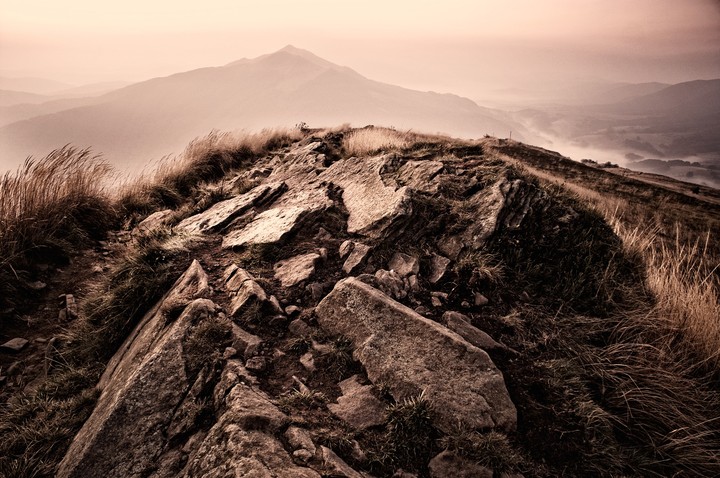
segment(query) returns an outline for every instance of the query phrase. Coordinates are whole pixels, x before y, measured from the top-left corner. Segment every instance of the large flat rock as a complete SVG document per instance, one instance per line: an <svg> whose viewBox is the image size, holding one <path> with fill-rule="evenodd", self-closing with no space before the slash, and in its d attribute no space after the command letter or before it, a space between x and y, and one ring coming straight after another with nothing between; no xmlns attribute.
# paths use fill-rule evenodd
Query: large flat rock
<svg viewBox="0 0 720 478"><path fill-rule="evenodd" d="M316 309L319 325L333 333L343 335L353 342L354 355L365 367L369 380L387 385L396 401L416 396L423 392L433 408L437 427L448 433L459 424L473 428L511 430L515 428L517 419L516 409L509 396L501 373L484 351L470 344L457 334L434 322L425 318L370 286L354 278L347 278L337 283L332 292L323 299Z"/></svg>
<svg viewBox="0 0 720 478"><path fill-rule="evenodd" d="M380 171L389 159L384 156L370 158L356 158L344 159L336 162L319 176L321 180L330 182L343 188L342 200L349 213L348 222L348 234L361 234L369 236L379 236L397 218L409 215L411 210L410 199L410 193L407 187L396 188L383 182Z"/></svg>
<svg viewBox="0 0 720 478"><path fill-rule="evenodd" d="M211 232L217 231L228 225L232 220L244 213L252 207L271 202L284 192L288 187L282 182L266 184L258 186L244 194L217 203L203 212L189 217L185 219L178 224L177 228L190 233Z"/></svg>
<svg viewBox="0 0 720 478"><path fill-rule="evenodd" d="M242 247L253 244L270 244L279 242L287 235L315 219L334 204L328 197L326 189L320 188L315 189L310 187L306 190L290 191L283 196L282 201L278 201L270 208L257 215L246 225L225 235L222 246L226 248Z"/></svg>

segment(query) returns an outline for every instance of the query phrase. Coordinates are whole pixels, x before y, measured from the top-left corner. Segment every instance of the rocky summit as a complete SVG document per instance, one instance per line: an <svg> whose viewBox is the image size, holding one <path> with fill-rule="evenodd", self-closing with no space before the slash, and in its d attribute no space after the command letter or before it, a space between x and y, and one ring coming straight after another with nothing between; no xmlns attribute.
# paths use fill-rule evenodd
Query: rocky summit
<svg viewBox="0 0 720 478"><path fill-rule="evenodd" d="M34 388L52 394L63 387L54 374L86 383L81 400L68 391L61 403L77 417L69 426L68 444L54 449L59 461L47 469L61 478L278 477L433 477L631 476L629 463L650 454L630 431L634 425L612 387L615 376L587 358L610 344L618 318L639 303L629 291L643 279L639 264L626 255L620 240L604 219L558 186L540 181L517 163L524 151L520 145L490 138L473 142L421 136L399 148L386 146L350 152L344 145L346 131L308 131L199 186L171 208L143 212L113 233L84 269L95 274L62 296L63 326L71 330L46 347L49 359ZM10 353L27 353L40 345L19 337L2 345ZM92 365L86 375L64 369L81 366ZM102 344L84 346L91 335ZM641 463L638 469L667 471Z"/></svg>

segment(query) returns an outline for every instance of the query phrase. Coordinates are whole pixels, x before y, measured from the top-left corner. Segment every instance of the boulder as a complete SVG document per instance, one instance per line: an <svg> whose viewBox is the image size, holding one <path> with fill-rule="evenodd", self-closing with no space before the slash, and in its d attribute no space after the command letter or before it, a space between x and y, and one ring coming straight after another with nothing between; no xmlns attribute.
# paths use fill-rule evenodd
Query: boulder
<svg viewBox="0 0 720 478"><path fill-rule="evenodd" d="M282 182L259 185L248 192L226 200L218 202L203 212L186 218L178 224L177 228L190 233L196 233L215 232L221 230L232 222L232 220L246 212L252 207L272 202L287 190L287 186Z"/></svg>
<svg viewBox="0 0 720 478"><path fill-rule="evenodd" d="M343 159L334 163L317 178L321 180L334 184L342 188L342 201L349 214L347 222L347 232L351 234L359 234L371 237L380 237L387 228L398 219L409 216L412 210L410 202L410 190L406 187L397 188L391 185L387 186L383 181L380 172L393 155L386 155L369 158L353 158Z"/></svg>
<svg viewBox="0 0 720 478"><path fill-rule="evenodd" d="M352 341L355 359L363 364L372 383L384 383L395 399L400 400L424 394L433 410L435 425L447 433L460 424L471 428L512 430L516 427L517 412L509 396L501 373L484 351L470 344L460 336L441 325L425 318L370 286L353 278L347 278L337 283L333 291L324 298L316 308L316 315L321 326L334 334L341 334Z"/></svg>
<svg viewBox="0 0 720 478"><path fill-rule="evenodd" d="M392 270L398 273L401 277L405 277L418 274L419 270L419 262L417 258L403 253L395 253L387 266Z"/></svg>
<svg viewBox="0 0 720 478"><path fill-rule="evenodd" d="M99 382L98 387L103 390L111 379L118 380L114 377L126 377L133 373L133 368L144 357L167 326L164 310L168 307L177 308L190 303L194 299L206 297L210 291L207 275L197 260L193 260L190 266L165 295L151 310L146 313L115 354L108 364Z"/></svg>
<svg viewBox="0 0 720 478"><path fill-rule="evenodd" d="M355 375L339 383L343 395L337 399L337 404L329 404L328 409L334 414L358 431L383 424L386 419L386 407L384 403L377 398L372 392L374 387L370 385L364 385L359 382L359 376Z"/></svg>
<svg viewBox="0 0 720 478"><path fill-rule="evenodd" d="M300 283L309 279L315 272L315 267L317 263L321 258L320 254L314 253L299 255L276 263L274 267L274 277L280 281L283 287L292 287Z"/></svg>

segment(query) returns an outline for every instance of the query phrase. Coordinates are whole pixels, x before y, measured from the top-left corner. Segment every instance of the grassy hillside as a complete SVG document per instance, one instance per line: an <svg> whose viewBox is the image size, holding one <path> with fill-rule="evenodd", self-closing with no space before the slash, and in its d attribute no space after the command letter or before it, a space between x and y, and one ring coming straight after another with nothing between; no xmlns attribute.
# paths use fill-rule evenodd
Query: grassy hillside
<svg viewBox="0 0 720 478"><path fill-rule="evenodd" d="M410 467L445 448L473 460L528 477L571 476L716 476L720 471L720 243L720 195L714 190L675 183L644 182L571 161L555 153L511 141L488 138L471 142L378 128L270 131L248 137L215 133L191 143L181 157L161 163L153 176L107 188L109 168L88 152L64 149L4 177L0 185L0 332L5 339L30 314L42 315L39 305L54 287L39 287L38 282L50 284L56 267L75 273L86 291L75 322L37 326L60 337L52 349L53 358L36 387L1 388L0 431L0 476L50 476L97 399L94 386L107 362L136 323L195 256L217 258L214 240L189 236L172 227L182 220L259 184L275 158L315 140L321 143L328 165L342 158L388 154L402 161L442 161L451 172L440 180L437 191L412 197L414 216L398 234L379 237L368 266L382 268L394 251L422 255L441 236L471 222L480 213L469 199L501 179L523 182L541 200L528 210L522 228L500 228L480 250L460 254L452 266L451 279L437 288L451 303L480 288L491 303L481 308L469 305L476 324L507 348L489 354L500 369L518 413L517 432L505 433L459 430L455 434L427 430L423 420L407 424L407 413L425 414L422 402L395 403L388 434L355 435L372 457L363 470L388 477L399 463ZM272 260L303 252L316 239L299 235L296 241L276 247L253 247L234 255L258 278L272 270ZM118 243L101 275L87 275L100 240ZM322 400L312 397L284 397L283 407L323 408ZM138 224L160 210L166 226L146 235ZM398 445L398 435L422 444L415 451ZM309 338L292 344L289 355L308 347ZM337 354L354 367L346 349L336 344ZM346 437L329 434L326 443L340 444ZM4 356L0 376L14 359ZM333 233L348 236L340 225Z"/></svg>

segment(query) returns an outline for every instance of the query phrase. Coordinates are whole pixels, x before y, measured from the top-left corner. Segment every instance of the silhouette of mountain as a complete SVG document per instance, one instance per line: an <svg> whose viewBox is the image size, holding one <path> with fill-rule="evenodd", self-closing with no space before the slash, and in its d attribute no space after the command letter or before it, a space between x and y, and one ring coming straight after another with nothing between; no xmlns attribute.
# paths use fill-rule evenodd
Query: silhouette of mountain
<svg viewBox="0 0 720 478"><path fill-rule="evenodd" d="M354 125L378 124L433 133L438 132L467 137L477 137L487 134L507 135L512 130L514 138L523 138L522 129L502 112L481 107L470 100L456 95L416 91L371 80L348 68L333 64L306 51L289 46L276 52L253 59L243 59L221 67L203 68L138 83L90 100L88 104L9 124L0 129L0 142L9 157L17 162L29 154L42 155L53 149L68 143L102 152L112 163L126 170L139 170L151 160L181 151L190 139L204 135L213 130L259 129L267 127L293 125L303 122L316 126L350 123Z"/></svg>

